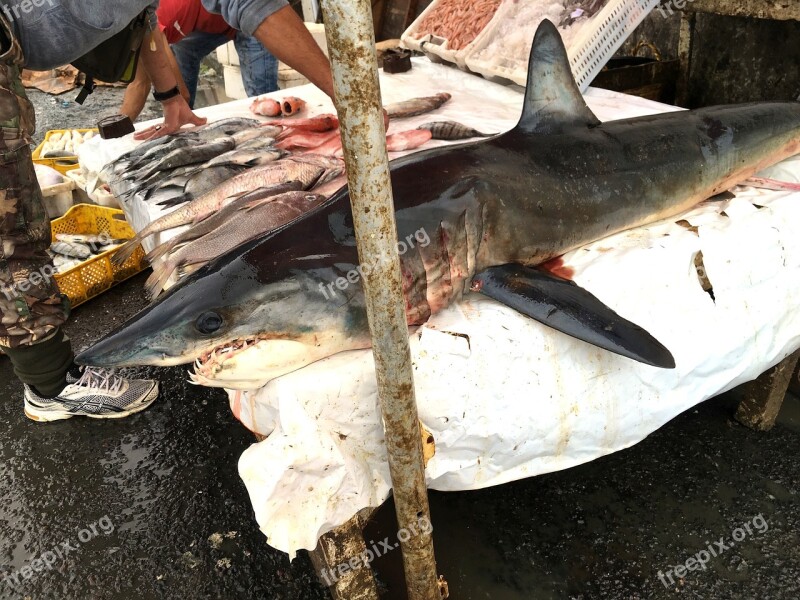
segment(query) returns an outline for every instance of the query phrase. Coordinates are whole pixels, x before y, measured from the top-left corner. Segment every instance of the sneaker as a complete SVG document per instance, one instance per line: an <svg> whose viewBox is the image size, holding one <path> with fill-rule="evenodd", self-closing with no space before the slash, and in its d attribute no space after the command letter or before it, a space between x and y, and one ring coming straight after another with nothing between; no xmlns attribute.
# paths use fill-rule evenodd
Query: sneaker
<svg viewBox="0 0 800 600"><path fill-rule="evenodd" d="M32 420L46 422L67 419L77 415L100 419L112 419L121 418L142 411L155 401L158 395L158 383L151 380L128 380L103 369L89 367L85 367L82 372L72 371L67 374L67 386L56 398L44 398L38 395L34 389L25 384L25 415Z"/></svg>

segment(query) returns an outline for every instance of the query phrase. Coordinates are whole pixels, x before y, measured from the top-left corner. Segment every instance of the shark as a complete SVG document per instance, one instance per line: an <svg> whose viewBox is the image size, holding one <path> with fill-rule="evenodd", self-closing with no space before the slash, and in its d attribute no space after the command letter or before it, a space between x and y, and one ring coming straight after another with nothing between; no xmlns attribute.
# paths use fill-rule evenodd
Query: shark
<svg viewBox="0 0 800 600"><path fill-rule="evenodd" d="M601 123L588 108L574 80L562 40L554 24L544 21L535 32L521 116L513 130L481 140L422 151L391 161L390 166L407 323L411 328L424 324L430 315L474 292L484 294L559 331L655 368L674 368L675 358L656 338L571 281L557 276L541 266L566 252L618 232L676 216L763 169L800 151L800 103L757 103L711 107ZM77 357L80 363L106 367L192 364L196 383L235 389L255 389L278 377L336 353L371 347L362 276L382 258L358 257L347 185L314 209L217 258L173 287L169 292Z"/></svg>

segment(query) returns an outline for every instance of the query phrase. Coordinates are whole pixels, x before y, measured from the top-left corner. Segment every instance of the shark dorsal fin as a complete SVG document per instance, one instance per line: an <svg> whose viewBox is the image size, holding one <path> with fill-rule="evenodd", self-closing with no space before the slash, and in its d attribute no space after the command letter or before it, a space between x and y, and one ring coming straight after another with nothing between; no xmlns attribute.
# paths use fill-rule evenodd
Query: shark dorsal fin
<svg viewBox="0 0 800 600"><path fill-rule="evenodd" d="M567 53L560 35L554 24L545 18L536 31L531 51L528 69L527 83L522 115L516 128L526 133L552 133L561 129L565 125L576 125L583 124L589 127L597 126L600 122L587 106L573 77Z"/></svg>

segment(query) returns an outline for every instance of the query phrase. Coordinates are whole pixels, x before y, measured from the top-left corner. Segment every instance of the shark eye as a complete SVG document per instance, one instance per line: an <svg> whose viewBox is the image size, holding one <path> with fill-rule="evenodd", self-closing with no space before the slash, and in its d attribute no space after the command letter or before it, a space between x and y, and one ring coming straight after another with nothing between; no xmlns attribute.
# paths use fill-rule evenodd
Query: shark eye
<svg viewBox="0 0 800 600"><path fill-rule="evenodd" d="M196 327L199 332L205 334L212 334L219 330L223 324L223 320L221 316L214 312L210 311L204 313L199 316L196 322Z"/></svg>

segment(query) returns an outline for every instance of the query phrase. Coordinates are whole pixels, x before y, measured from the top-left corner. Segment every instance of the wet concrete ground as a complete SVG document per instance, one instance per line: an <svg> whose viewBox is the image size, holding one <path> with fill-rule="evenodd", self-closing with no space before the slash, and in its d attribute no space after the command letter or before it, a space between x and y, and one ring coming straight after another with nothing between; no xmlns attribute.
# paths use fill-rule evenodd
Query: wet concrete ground
<svg viewBox="0 0 800 600"><path fill-rule="evenodd" d="M563 598L606 598L795 599L800 597L800 485L797 462L800 451L800 399L788 397L776 428L766 435L747 430L731 420L736 395L729 394L686 412L633 448L569 470L482 491L430 495L439 570L449 579L452 598L508 600ZM237 458L254 439L231 416L224 393L187 385L183 368L136 371L161 380L162 398L146 412L115 423L77 419L44 425L27 421L22 412L20 387L13 379L7 359L0 361L0 599L72 600L95 599L326 599L305 554L294 562L267 546L255 523L246 491L236 472ZM83 348L144 305L141 275L77 310L68 330L77 348ZM376 562L386 599L403 598L399 551L394 551ZM367 529L367 539L377 542L395 531L391 505L386 505ZM710 546L720 555L707 558L706 569L675 575L675 568ZM26 565L42 569L22 571Z"/></svg>

